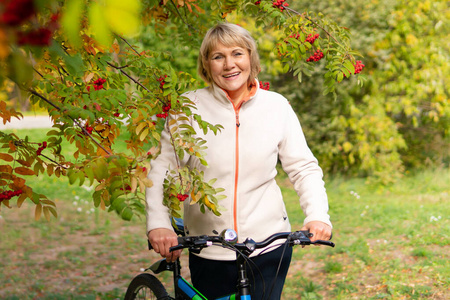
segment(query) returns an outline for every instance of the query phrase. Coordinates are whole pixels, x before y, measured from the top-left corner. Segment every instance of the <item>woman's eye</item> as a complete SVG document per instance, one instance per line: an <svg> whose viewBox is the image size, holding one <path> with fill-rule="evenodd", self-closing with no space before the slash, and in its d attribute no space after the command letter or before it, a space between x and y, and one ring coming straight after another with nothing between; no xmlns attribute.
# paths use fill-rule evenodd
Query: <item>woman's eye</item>
<svg viewBox="0 0 450 300"><path fill-rule="evenodd" d="M239 56L243 55L243 54L239 52L234 54L235 56Z"/></svg>
<svg viewBox="0 0 450 300"><path fill-rule="evenodd" d="M213 60L220 59L223 57L219 55L215 56L212 57Z"/></svg>

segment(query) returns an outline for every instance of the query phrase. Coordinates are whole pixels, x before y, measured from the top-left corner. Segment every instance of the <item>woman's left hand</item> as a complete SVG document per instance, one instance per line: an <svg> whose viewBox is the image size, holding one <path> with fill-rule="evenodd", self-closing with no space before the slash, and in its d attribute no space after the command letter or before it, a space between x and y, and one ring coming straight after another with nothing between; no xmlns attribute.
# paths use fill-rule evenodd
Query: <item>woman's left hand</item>
<svg viewBox="0 0 450 300"><path fill-rule="evenodd" d="M311 221L304 225L301 229L302 230L310 230L308 231L314 235L311 237L311 241L319 240L323 240L327 241L331 239L332 233L332 228L327 224L320 221Z"/></svg>

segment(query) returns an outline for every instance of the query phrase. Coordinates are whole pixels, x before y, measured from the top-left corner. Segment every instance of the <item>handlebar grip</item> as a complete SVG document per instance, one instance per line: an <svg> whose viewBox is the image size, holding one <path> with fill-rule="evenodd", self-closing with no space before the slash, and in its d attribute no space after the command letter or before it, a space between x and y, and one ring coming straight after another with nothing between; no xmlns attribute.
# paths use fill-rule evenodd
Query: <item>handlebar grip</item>
<svg viewBox="0 0 450 300"><path fill-rule="evenodd" d="M178 250L180 250L184 248L183 245L175 245L177 246L173 246L169 248L169 251L172 252Z"/></svg>
<svg viewBox="0 0 450 300"><path fill-rule="evenodd" d="M148 242L148 248L149 250L153 250L153 248L149 240L147 240Z"/></svg>
<svg viewBox="0 0 450 300"><path fill-rule="evenodd" d="M332 241L317 240L310 243L313 244L317 244L329 246L331 247L335 247L335 243L331 242Z"/></svg>
<svg viewBox="0 0 450 300"><path fill-rule="evenodd" d="M179 244L182 244L185 240L185 238L183 237L178 237L178 243L179 245L174 246L170 248L170 252L171 251L182 249L183 249L183 246ZM149 250L153 250L154 249L151 244L149 240L147 240L148 242L148 248ZM177 248L175 249L175 247L179 247ZM172 249L173 247L174 249Z"/></svg>

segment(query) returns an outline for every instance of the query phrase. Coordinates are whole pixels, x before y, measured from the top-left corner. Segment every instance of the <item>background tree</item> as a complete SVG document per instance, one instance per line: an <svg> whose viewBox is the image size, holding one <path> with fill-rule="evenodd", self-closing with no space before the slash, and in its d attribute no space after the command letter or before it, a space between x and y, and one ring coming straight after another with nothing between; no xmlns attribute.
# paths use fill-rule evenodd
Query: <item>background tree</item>
<svg viewBox="0 0 450 300"><path fill-rule="evenodd" d="M333 100L331 96L322 94L324 68L316 68L310 77L304 77L301 84L289 74L282 74L278 71L266 77L283 94L287 95L298 113L311 147L327 173L335 173L368 177L372 182L391 183L407 169L445 165L449 164L449 84L449 42L448 18L449 10L447 1L352 1L309 1L292 3L298 11L312 10L322 12L343 26L350 28L352 35L352 46L359 49L364 57L365 73L368 79L363 88L358 87L356 78L345 79L336 87L338 96Z"/></svg>

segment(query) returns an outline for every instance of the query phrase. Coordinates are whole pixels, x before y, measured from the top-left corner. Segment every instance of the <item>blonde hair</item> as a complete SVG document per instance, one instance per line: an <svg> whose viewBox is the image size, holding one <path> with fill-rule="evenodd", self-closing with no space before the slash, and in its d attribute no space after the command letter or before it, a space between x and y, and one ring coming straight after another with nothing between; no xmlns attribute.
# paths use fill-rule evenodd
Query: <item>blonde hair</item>
<svg viewBox="0 0 450 300"><path fill-rule="evenodd" d="M209 57L211 53L218 44L222 44L227 47L237 46L247 50L250 57L250 64L251 68L248 83L252 83L260 71L260 62L255 41L247 30L237 25L229 23L220 23L208 30L201 45L198 58L198 72L202 79L209 84L213 84L213 78L212 80L209 64Z"/></svg>

